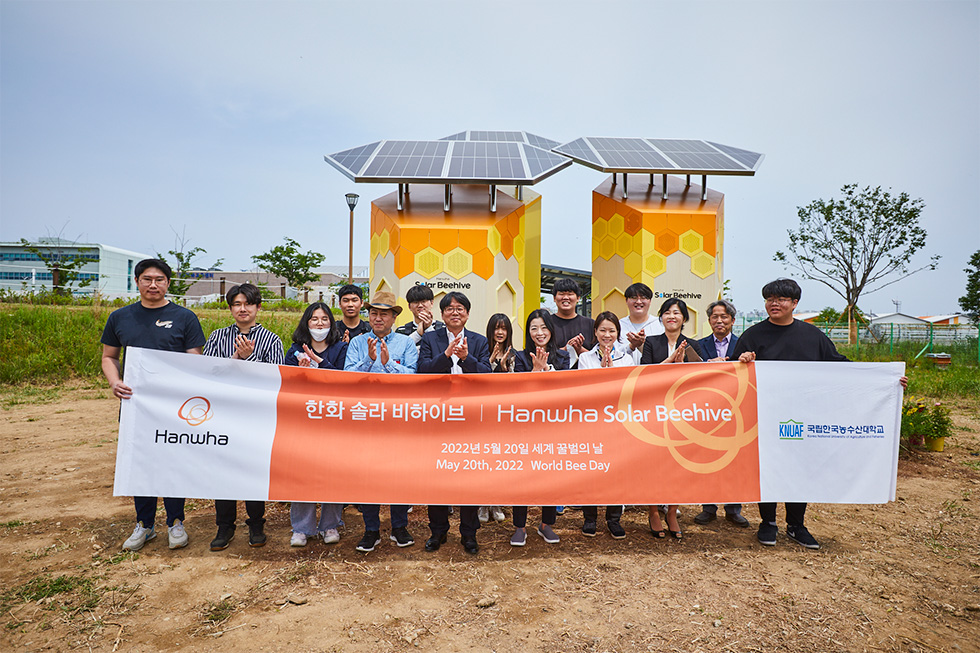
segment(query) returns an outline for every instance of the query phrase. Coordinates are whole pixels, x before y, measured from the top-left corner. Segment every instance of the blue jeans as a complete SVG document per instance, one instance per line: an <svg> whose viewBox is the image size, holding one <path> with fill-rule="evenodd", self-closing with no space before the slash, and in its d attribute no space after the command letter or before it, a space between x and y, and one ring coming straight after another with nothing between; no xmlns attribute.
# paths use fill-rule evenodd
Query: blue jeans
<svg viewBox="0 0 980 653"><path fill-rule="evenodd" d="M134 496L134 502L136 511L137 521L141 522L145 528L151 528L154 526L158 497ZM184 521L185 518L184 511L185 498L164 498L164 503L166 514L166 525L169 527L173 525L176 520Z"/></svg>
<svg viewBox="0 0 980 653"><path fill-rule="evenodd" d="M320 518L318 524L316 518L316 509L318 503L292 502L290 510L291 525L293 532L302 533L310 537L314 536L319 532L338 528L342 523L341 518L343 508L342 504L326 503L319 504L321 508Z"/></svg>
<svg viewBox="0 0 980 653"><path fill-rule="evenodd" d="M366 531L380 532L380 505L372 504L362 504L361 506L365 529ZM408 524L408 505L390 505L391 529L406 527Z"/></svg>

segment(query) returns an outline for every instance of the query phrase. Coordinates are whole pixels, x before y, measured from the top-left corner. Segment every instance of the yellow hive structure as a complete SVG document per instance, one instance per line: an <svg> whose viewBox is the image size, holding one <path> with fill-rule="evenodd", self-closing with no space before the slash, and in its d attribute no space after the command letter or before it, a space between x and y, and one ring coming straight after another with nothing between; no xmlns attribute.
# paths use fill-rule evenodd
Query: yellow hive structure
<svg viewBox="0 0 980 653"><path fill-rule="evenodd" d="M487 185L453 185L451 209L444 211L444 186L416 184L410 187L401 212L397 207L397 191L373 200L371 209L370 284L372 293L382 290L393 292L405 309L398 323L410 320L404 295L412 285L423 284L430 286L435 296L435 315L439 317L438 304L442 296L453 289L462 292L470 299L472 305L467 328L485 334L488 318L497 311L509 315L514 326L516 343L522 343L525 317L540 305L540 272L541 210L540 195L524 188L521 200L516 198L516 189L497 188L496 212L491 213Z"/></svg>
<svg viewBox="0 0 980 653"><path fill-rule="evenodd" d="M724 285L723 254L724 194L707 189L705 201L700 186L686 184L685 179L668 175L668 199L663 199L662 175L655 176L656 183L648 186L645 175L631 175L627 200L622 198L622 187L614 184L612 176L593 190L592 270L593 314L609 309L621 317L627 315L624 291L632 283L643 282L655 292L650 313L655 313L666 298L677 296L684 300L693 314L684 332L689 336L703 337L711 332L704 313L707 305L721 297Z"/></svg>

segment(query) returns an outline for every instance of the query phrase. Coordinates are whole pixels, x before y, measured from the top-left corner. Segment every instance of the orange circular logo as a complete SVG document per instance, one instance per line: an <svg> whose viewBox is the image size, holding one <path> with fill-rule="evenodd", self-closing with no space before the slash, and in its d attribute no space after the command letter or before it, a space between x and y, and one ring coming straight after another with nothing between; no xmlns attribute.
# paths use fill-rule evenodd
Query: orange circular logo
<svg viewBox="0 0 980 653"><path fill-rule="evenodd" d="M203 397L198 396L190 398L184 402L178 411L178 416L192 426L198 426L209 420L213 416L210 401Z"/></svg>
<svg viewBox="0 0 980 653"><path fill-rule="evenodd" d="M754 398L747 398L749 388L753 388L746 365L738 365L724 374L733 382L727 389L701 384L702 377L718 378L716 370L702 366L681 375L666 391L661 409L672 414L688 414L694 419L654 421L652 430L642 423L625 423L624 427L636 438L651 445L665 447L680 466L690 472L708 474L724 469L732 462L741 449L757 440L758 428L753 408ZM620 395L619 408L624 409L633 402L638 378L645 368L637 367L626 380ZM723 413L731 425L726 427L715 418Z"/></svg>

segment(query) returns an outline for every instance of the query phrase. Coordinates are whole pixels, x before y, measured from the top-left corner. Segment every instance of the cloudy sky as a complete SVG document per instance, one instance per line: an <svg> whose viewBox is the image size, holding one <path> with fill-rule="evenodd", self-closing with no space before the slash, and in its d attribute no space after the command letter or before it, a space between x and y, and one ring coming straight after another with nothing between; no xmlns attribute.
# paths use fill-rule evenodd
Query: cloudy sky
<svg viewBox="0 0 980 653"><path fill-rule="evenodd" d="M368 263L368 200L393 191L393 186L352 184L323 161L323 155L381 139L431 139L468 129L525 130L563 142L585 135L707 139L766 154L756 177L709 178L709 185L726 194L726 275L740 309L761 308L760 285L787 272L771 259L797 221L796 207L837 195L843 184L880 185L924 199L927 255L942 254L939 270L919 274L863 299L864 310L884 312L899 298L904 313L954 313L965 286L964 264L980 244L980 3L976 2L573 2L135 2L65 2L0 0L0 241L57 234L153 254L173 248L175 229L209 252L198 263L224 258L226 270L250 268L252 257L288 236L327 256L327 264L347 263L347 192L358 192L355 264ZM543 194L544 262L589 270L591 190L605 178L599 172L576 165L534 187ZM804 282L802 309L844 304L815 282Z"/></svg>

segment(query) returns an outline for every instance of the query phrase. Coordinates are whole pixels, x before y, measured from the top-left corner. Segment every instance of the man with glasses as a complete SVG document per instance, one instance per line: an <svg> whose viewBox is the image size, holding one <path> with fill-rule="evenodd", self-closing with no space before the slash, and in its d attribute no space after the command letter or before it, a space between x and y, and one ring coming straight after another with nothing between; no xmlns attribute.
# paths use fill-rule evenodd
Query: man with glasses
<svg viewBox="0 0 980 653"><path fill-rule="evenodd" d="M120 360L122 348L136 347L201 355L205 339L198 317L189 310L169 301L166 297L173 271L167 263L158 259L145 259L136 264L134 274L141 300L110 313L101 338L103 348L101 367L114 396L122 400L131 398L133 390L123 382ZM156 536L154 523L158 497L134 497L137 524L132 534L122 545L124 550L137 551ZM189 539L183 525L185 498L164 498L170 550L187 546Z"/></svg>
<svg viewBox="0 0 980 653"><path fill-rule="evenodd" d="M831 340L818 328L805 322L794 319L793 314L801 296L801 288L794 280L781 278L766 284L762 289L768 319L755 324L742 334L729 358L747 362L756 360L809 361L844 361L849 360L839 353ZM804 520L807 503L785 503L788 537L806 548L819 549L820 545L804 525ZM759 542L766 546L775 546L777 536L776 503L759 503L761 522L757 535Z"/></svg>
<svg viewBox="0 0 980 653"><path fill-rule="evenodd" d="M421 341L419 373L459 374L466 373L491 373L488 341L483 335L465 329L471 305L469 300L463 293L452 291L441 298L440 307L446 328L425 333ZM430 506L428 508L429 525L431 534L425 544L425 551L435 551L446 541L449 528L449 506ZM476 533L479 527L478 506L460 506L460 531L463 548L467 553L474 554L478 552Z"/></svg>
<svg viewBox="0 0 980 653"><path fill-rule="evenodd" d="M350 371L397 374L412 374L416 372L418 361L418 350L410 337L392 332L396 316L402 312L393 293L382 291L375 294L371 302L367 303L371 331L355 337L350 341L346 357L345 370ZM361 504L361 508L365 529L364 536L355 548L362 552L371 552L380 542L380 506L375 504ZM413 546L414 540L407 529L409 505L390 505L391 539L399 547Z"/></svg>
<svg viewBox="0 0 980 653"><path fill-rule="evenodd" d="M638 282L629 286L624 293L629 314L620 319L620 343L629 346L635 365L639 365L641 360L644 342L647 337L659 335L664 333L664 328L657 315L650 315L650 310L653 293L648 285Z"/></svg>
<svg viewBox="0 0 980 653"><path fill-rule="evenodd" d="M710 303L707 308L708 322L712 329L712 334L698 341L699 346L707 359L713 361L724 361L729 359L729 353L733 352L739 338L732 332L736 311L733 303L723 299ZM742 505L738 503L725 505L726 520L738 526L746 529L750 525L747 519L741 514ZM704 504L702 512L694 517L694 522L701 525L705 525L717 519L717 504Z"/></svg>

